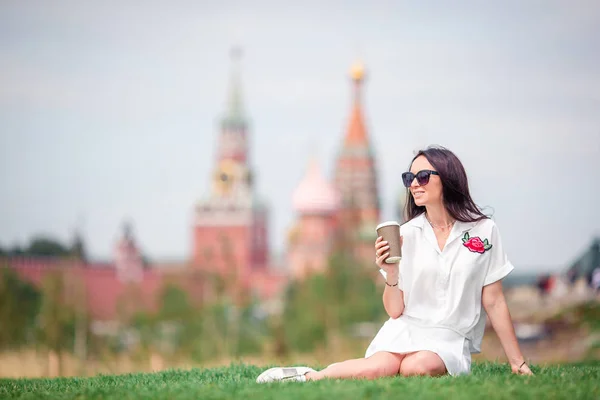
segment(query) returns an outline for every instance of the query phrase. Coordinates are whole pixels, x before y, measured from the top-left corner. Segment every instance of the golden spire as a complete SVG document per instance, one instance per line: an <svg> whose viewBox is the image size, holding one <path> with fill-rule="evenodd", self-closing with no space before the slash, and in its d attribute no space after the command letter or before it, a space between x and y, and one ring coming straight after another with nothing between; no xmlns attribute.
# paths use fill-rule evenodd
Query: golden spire
<svg viewBox="0 0 600 400"><path fill-rule="evenodd" d="M345 145L356 146L368 146L368 142L366 128L363 120L361 102L361 93L363 84L365 77L365 69L364 65L361 61L357 61L351 66L350 74L353 81L354 90L353 101L353 105L350 117L349 125L347 131L345 139Z"/></svg>
<svg viewBox="0 0 600 400"><path fill-rule="evenodd" d="M351 77L354 81L359 82L363 80L365 75L365 71L364 64L359 60L357 60L352 66L350 72Z"/></svg>

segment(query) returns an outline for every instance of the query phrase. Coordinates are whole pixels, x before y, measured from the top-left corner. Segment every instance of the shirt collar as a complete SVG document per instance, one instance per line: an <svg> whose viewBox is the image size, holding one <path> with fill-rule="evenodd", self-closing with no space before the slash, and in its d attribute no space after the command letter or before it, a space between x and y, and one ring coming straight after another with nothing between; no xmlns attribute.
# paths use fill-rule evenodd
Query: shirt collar
<svg viewBox="0 0 600 400"><path fill-rule="evenodd" d="M439 254L443 254L440 249L432 227L428 224L424 212L418 216L407 222L407 224L417 227L421 229L426 239ZM473 228L476 224L476 222L466 222L456 221L446 241L445 248L446 248L456 239L463 236L465 232Z"/></svg>
<svg viewBox="0 0 600 400"><path fill-rule="evenodd" d="M478 223L476 222L468 222L456 221L455 226L456 224L457 230L457 231L463 233L470 230L471 229Z"/></svg>
<svg viewBox="0 0 600 400"><path fill-rule="evenodd" d="M469 222L455 221L455 230L458 232L463 233L473 228L478 222ZM412 219L405 224L409 225L414 226L422 229L426 221L425 213L421 213L416 217Z"/></svg>

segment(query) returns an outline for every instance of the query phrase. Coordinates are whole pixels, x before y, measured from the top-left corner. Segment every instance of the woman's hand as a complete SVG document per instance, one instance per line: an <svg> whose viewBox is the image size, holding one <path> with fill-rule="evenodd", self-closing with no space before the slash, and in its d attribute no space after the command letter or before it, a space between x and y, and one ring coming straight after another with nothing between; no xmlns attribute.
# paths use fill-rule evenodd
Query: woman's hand
<svg viewBox="0 0 600 400"><path fill-rule="evenodd" d="M520 364L511 364L512 373L514 374L521 375L533 375L533 374L529 367L526 363L521 362Z"/></svg>
<svg viewBox="0 0 600 400"><path fill-rule="evenodd" d="M376 239L375 245L376 255L376 262L377 266L385 271L387 275L394 274L398 275L398 263L394 263L390 264L385 262L385 261L389 255L389 246L388 242L383 240L381 236ZM401 235L400 240L400 245L401 247L403 242L403 238Z"/></svg>

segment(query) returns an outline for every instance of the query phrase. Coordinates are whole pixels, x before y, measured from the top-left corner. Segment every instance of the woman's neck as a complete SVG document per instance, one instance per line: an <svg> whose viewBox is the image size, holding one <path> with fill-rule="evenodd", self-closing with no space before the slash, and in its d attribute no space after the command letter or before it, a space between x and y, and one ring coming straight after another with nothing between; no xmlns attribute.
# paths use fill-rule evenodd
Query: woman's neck
<svg viewBox="0 0 600 400"><path fill-rule="evenodd" d="M426 206L426 216L430 223L435 227L441 227L441 228L450 226L454 221L454 220L447 211L443 204L437 205L430 205Z"/></svg>

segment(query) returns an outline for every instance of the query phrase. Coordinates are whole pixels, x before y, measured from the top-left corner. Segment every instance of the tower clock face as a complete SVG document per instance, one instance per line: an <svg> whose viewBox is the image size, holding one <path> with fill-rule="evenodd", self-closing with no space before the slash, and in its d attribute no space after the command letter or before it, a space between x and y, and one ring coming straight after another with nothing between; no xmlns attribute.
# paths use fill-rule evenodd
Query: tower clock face
<svg viewBox="0 0 600 400"><path fill-rule="evenodd" d="M235 162L228 160L223 160L219 165L215 174L214 181L215 179L215 187L218 193L222 195L230 193L236 180L237 171L239 167L237 166Z"/></svg>

